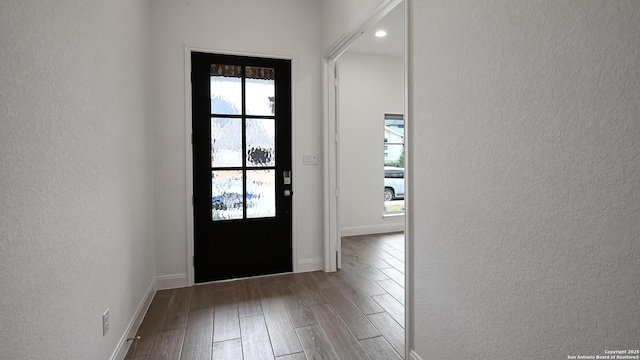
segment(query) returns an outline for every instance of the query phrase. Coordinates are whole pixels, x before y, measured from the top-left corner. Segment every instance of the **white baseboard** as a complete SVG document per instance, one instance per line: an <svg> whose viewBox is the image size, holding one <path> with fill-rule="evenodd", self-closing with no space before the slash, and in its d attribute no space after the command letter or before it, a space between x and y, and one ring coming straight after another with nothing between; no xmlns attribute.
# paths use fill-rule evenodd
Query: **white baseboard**
<svg viewBox="0 0 640 360"><path fill-rule="evenodd" d="M188 286L187 273L182 274L164 275L156 277L156 289L159 290L170 289L184 287Z"/></svg>
<svg viewBox="0 0 640 360"><path fill-rule="evenodd" d="M120 340L117 347L111 357L110 360L123 360L128 350L130 343L126 340L135 336L156 292L156 280L154 279L148 289L146 295L140 304L134 316Z"/></svg>
<svg viewBox="0 0 640 360"><path fill-rule="evenodd" d="M410 351L410 356L412 360L422 360L422 358L413 350Z"/></svg>
<svg viewBox="0 0 640 360"><path fill-rule="evenodd" d="M296 273L309 272L313 271L322 270L323 268L323 259L321 258L315 258L311 259L305 259L298 261L297 266L295 270Z"/></svg>
<svg viewBox="0 0 640 360"><path fill-rule="evenodd" d="M340 232L342 236L353 236L373 234L386 233L404 231L405 226L404 222L391 222L391 223L375 225L354 227L350 227L342 228Z"/></svg>

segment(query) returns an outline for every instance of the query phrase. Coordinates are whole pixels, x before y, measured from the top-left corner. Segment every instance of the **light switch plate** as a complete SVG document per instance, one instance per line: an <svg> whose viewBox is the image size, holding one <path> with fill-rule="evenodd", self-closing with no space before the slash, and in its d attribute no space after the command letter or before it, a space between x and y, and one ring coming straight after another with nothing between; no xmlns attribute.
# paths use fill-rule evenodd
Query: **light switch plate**
<svg viewBox="0 0 640 360"><path fill-rule="evenodd" d="M303 157L303 164L306 165L318 165L318 155L316 154L304 154Z"/></svg>

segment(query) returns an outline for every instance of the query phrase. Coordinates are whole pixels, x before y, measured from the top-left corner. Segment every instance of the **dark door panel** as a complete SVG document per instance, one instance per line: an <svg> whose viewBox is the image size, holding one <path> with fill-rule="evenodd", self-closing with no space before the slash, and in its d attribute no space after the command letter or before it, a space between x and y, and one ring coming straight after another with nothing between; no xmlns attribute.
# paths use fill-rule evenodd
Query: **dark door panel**
<svg viewBox="0 0 640 360"><path fill-rule="evenodd" d="M291 62L286 60L211 54L192 52L193 145L194 225L195 282L200 282L292 271L291 224L291 181L285 181L284 174L291 172Z"/></svg>

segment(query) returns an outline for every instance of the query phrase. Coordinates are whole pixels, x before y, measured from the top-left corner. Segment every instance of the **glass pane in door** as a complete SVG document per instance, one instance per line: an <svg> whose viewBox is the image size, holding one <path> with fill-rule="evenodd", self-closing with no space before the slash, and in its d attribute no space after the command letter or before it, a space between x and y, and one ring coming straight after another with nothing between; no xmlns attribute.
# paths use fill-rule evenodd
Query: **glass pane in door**
<svg viewBox="0 0 640 360"><path fill-rule="evenodd" d="M247 66L245 73L246 78L245 82L246 88L246 115L270 116L275 114L275 69L262 67L253 67Z"/></svg>
<svg viewBox="0 0 640 360"><path fill-rule="evenodd" d="M211 114L226 114L236 115L242 113L242 66L229 65L211 64L210 86L211 102Z"/></svg>
<svg viewBox="0 0 640 360"><path fill-rule="evenodd" d="M240 170L221 170L212 172L211 188L212 190L212 221L234 219L243 219L244 196L243 185L243 172Z"/></svg>
<svg viewBox="0 0 640 360"><path fill-rule="evenodd" d="M275 191L275 170L247 170L247 218L253 218L272 217L276 216Z"/></svg>
<svg viewBox="0 0 640 360"><path fill-rule="evenodd" d="M275 166L275 120L271 119L246 119L247 161L247 166L266 167Z"/></svg>
<svg viewBox="0 0 640 360"><path fill-rule="evenodd" d="M211 118L211 167L242 167L242 156L243 152L242 145L242 119L234 118Z"/></svg>

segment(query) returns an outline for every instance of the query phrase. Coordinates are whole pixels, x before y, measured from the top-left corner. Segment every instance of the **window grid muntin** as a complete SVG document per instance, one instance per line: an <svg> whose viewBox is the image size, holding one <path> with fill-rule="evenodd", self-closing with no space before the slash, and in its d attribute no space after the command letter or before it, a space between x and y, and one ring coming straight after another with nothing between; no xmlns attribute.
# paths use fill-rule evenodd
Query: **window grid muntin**
<svg viewBox="0 0 640 360"><path fill-rule="evenodd" d="M277 165L277 131L274 137L274 166L248 166L247 162L246 119L273 119L277 129L276 111L277 104L274 105L273 115L247 115L246 106L246 68L252 66L241 65L241 101L242 107L241 114L226 114L212 113L211 104L209 100L209 112L211 118L217 117L236 118L242 119L242 167L215 167L211 166L211 171L239 170L242 171L243 185L243 215L242 219L232 219L235 220L247 220L247 174L247 170L275 170ZM275 75L274 76L274 85L275 83ZM278 178L276 171L276 179ZM275 67L273 70L275 74ZM211 154L211 150L208 152Z"/></svg>

